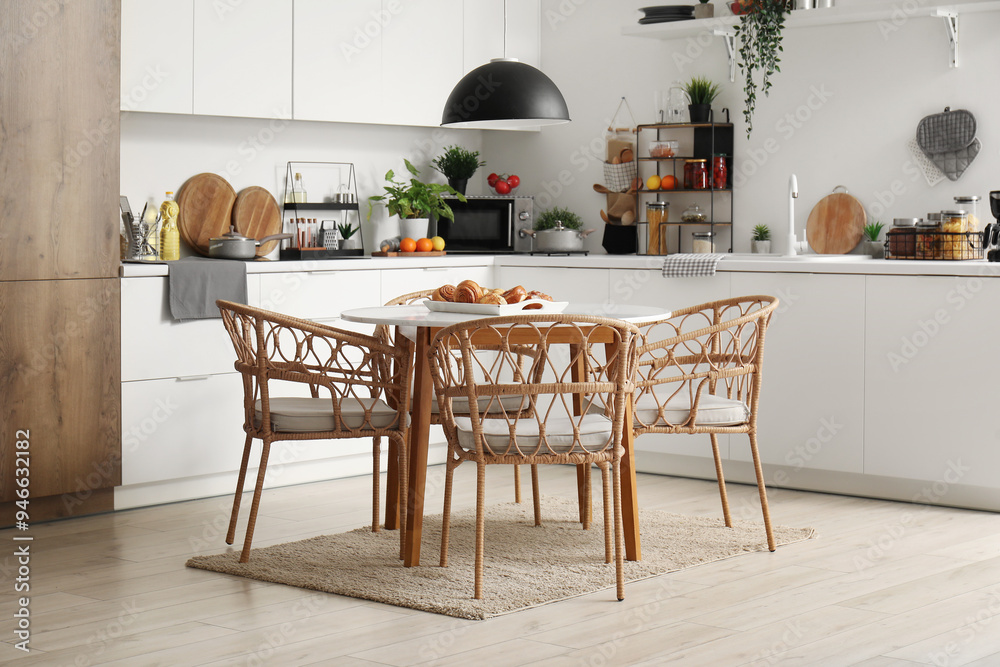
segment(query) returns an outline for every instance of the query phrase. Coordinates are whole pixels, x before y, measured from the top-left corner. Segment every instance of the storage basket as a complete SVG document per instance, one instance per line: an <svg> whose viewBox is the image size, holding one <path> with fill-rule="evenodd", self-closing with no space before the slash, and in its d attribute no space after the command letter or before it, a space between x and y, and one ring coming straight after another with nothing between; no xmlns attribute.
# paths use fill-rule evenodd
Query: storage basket
<svg viewBox="0 0 1000 667"><path fill-rule="evenodd" d="M891 252L891 239L885 240L885 258L897 260L972 260L983 259L983 240L981 232L967 232L915 231L912 240L895 244L897 253Z"/></svg>

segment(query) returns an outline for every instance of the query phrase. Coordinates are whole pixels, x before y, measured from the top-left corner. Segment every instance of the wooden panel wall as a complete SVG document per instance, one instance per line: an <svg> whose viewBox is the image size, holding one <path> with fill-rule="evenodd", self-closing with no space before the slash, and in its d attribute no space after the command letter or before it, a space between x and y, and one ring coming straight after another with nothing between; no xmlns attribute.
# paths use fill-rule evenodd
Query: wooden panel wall
<svg viewBox="0 0 1000 667"><path fill-rule="evenodd" d="M117 277L119 253L118 194L119 190L120 0L21 0L0 3L0 195L0 281Z"/></svg>

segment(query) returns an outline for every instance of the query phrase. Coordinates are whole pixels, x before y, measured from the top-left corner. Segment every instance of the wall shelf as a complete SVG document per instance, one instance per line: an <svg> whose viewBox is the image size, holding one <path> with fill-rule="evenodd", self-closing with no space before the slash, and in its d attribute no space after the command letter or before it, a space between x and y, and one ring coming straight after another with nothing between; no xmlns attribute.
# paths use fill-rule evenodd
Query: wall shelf
<svg viewBox="0 0 1000 667"><path fill-rule="evenodd" d="M944 19L950 48L950 67L959 67L959 41L958 17L963 14L993 11L1000 11L1000 0L949 3L928 3L911 9L902 7L897 3L880 2L872 5L839 7L792 11L786 19L785 29L793 29L855 23L878 22L889 22L894 28L900 26L911 18L928 17ZM713 35L724 39L730 66L730 80L735 82L735 27L739 22L739 16L719 16L712 18L641 26L637 25L624 27L621 35L635 37L665 40L704 35ZM715 4L717 10L726 10L725 5Z"/></svg>

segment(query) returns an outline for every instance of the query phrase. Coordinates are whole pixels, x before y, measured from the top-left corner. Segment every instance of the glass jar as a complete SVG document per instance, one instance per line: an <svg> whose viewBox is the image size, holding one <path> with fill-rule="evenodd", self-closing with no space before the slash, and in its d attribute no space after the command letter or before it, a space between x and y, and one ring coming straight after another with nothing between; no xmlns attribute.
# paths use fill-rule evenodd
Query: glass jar
<svg viewBox="0 0 1000 667"><path fill-rule="evenodd" d="M693 160L693 164L691 176L691 189L700 190L704 190L709 188L709 176L707 166L707 161L704 159Z"/></svg>
<svg viewBox="0 0 1000 667"><path fill-rule="evenodd" d="M698 254L713 253L715 249L714 242L715 231L698 231L692 233L692 252Z"/></svg>
<svg viewBox="0 0 1000 667"><path fill-rule="evenodd" d="M942 217L941 224L940 246L941 259L963 259L967 245L968 216L965 210L945 210L940 213Z"/></svg>
<svg viewBox="0 0 1000 667"><path fill-rule="evenodd" d="M682 222L689 223L704 223L707 221L707 217L700 207L696 204L692 204L682 212L681 218Z"/></svg>
<svg viewBox="0 0 1000 667"><path fill-rule="evenodd" d="M693 173L695 162L693 159L685 160L683 175L683 188L687 190L693 189Z"/></svg>
<svg viewBox="0 0 1000 667"><path fill-rule="evenodd" d="M647 254L652 255L657 255L666 254L666 247L667 243L665 226L667 222L669 207L668 202L662 201L652 201L646 203L646 218L648 225L648 233Z"/></svg>
<svg viewBox="0 0 1000 667"><path fill-rule="evenodd" d="M916 250L916 224L922 220L918 218L895 218L891 229L887 233L889 258L914 258Z"/></svg>
<svg viewBox="0 0 1000 667"><path fill-rule="evenodd" d="M728 177L727 156L724 154L718 154L713 157L712 182L712 188L719 190L725 190L728 184Z"/></svg>
<svg viewBox="0 0 1000 667"><path fill-rule="evenodd" d="M922 220L917 223L916 228L916 238L915 259L941 259L941 224L939 220Z"/></svg>
<svg viewBox="0 0 1000 667"><path fill-rule="evenodd" d="M968 218L966 231L971 232L979 232L982 228L979 218L978 211L978 202L982 199L978 196L972 195L970 196L955 196L954 201L957 209L966 211Z"/></svg>

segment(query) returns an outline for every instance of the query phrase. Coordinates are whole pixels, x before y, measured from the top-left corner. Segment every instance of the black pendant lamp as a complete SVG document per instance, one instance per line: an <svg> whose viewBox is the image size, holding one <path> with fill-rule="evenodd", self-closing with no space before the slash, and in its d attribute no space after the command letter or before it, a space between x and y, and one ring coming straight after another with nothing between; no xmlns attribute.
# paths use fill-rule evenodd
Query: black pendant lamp
<svg viewBox="0 0 1000 667"><path fill-rule="evenodd" d="M568 107L559 89L551 79L539 70L515 59L503 57L495 59L471 71L460 80L449 96L442 117L442 126L488 129L513 129L570 122ZM506 34L507 22L505 1L504 6L504 52L506 55Z"/></svg>

